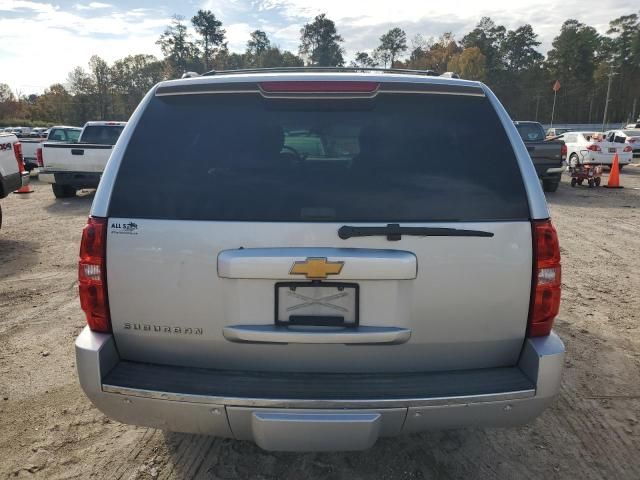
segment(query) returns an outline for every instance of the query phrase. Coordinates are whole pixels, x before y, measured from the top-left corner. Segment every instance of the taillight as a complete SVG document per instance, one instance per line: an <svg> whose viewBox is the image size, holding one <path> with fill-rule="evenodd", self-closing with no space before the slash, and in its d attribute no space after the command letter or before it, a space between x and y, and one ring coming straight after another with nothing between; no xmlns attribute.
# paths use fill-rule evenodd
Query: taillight
<svg viewBox="0 0 640 480"><path fill-rule="evenodd" d="M365 81L268 81L259 83L260 88L265 92L270 93L374 93L378 88L380 83Z"/></svg>
<svg viewBox="0 0 640 480"><path fill-rule="evenodd" d="M90 217L87 224L83 230L80 248L79 269L79 292L81 307L85 314L89 328L94 331L107 333L111 331L111 327L106 282L106 244L107 222L105 218Z"/></svg>
<svg viewBox="0 0 640 480"><path fill-rule="evenodd" d="M623 152L632 152L632 147L630 146L626 146L623 150Z"/></svg>
<svg viewBox="0 0 640 480"><path fill-rule="evenodd" d="M568 152L566 144L563 143L561 147L561 157L563 160L566 159L567 154Z"/></svg>
<svg viewBox="0 0 640 480"><path fill-rule="evenodd" d="M528 324L528 336L533 337L549 335L560 307L561 285L560 248L557 233L550 220L532 222L533 244L533 269L532 292Z"/></svg>
<svg viewBox="0 0 640 480"><path fill-rule="evenodd" d="M40 147L39 146L36 150L36 155L37 163L39 167L44 167L43 158L42 148Z"/></svg>
<svg viewBox="0 0 640 480"><path fill-rule="evenodd" d="M24 171L24 160L22 150L22 146L20 142L17 142L13 144L13 149L16 161L17 161L20 173Z"/></svg>
<svg viewBox="0 0 640 480"><path fill-rule="evenodd" d="M587 150L595 152L601 152L601 149L599 145L593 144L591 144L586 147L587 149Z"/></svg>

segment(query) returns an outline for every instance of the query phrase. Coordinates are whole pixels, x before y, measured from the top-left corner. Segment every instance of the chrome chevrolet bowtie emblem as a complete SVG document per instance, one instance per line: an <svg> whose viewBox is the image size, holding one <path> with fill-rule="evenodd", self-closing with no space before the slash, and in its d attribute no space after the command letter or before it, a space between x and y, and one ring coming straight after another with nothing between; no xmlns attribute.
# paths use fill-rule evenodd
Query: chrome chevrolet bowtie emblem
<svg viewBox="0 0 640 480"><path fill-rule="evenodd" d="M295 275L304 275L310 279L322 279L327 278L328 275L336 275L340 273L345 263L340 261L334 262L330 262L325 258L310 257L303 261L295 261L290 271L290 274Z"/></svg>

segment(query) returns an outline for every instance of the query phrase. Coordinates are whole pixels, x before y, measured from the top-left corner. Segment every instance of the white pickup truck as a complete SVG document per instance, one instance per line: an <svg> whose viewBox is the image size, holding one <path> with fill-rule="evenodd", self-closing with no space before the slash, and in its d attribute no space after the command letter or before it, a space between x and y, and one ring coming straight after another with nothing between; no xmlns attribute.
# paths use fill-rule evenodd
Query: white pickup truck
<svg viewBox="0 0 640 480"><path fill-rule="evenodd" d="M0 199L4 198L14 191L27 184L29 180L28 173L21 168L22 156L19 140L15 134L11 133L0 132ZM0 206L0 228L2 223L2 211Z"/></svg>
<svg viewBox="0 0 640 480"><path fill-rule="evenodd" d="M77 143L70 143L46 142L42 143L40 152L42 165L39 176L40 180L51 183L54 195L58 198L73 197L78 189L97 187L112 150L127 122L98 121L86 122Z"/></svg>
<svg viewBox="0 0 640 480"><path fill-rule="evenodd" d="M21 139L22 151L26 170L30 171L39 167L37 160L37 150L43 142L73 143L77 143L82 129L81 127L65 126L55 126L50 128L47 138L25 138Z"/></svg>

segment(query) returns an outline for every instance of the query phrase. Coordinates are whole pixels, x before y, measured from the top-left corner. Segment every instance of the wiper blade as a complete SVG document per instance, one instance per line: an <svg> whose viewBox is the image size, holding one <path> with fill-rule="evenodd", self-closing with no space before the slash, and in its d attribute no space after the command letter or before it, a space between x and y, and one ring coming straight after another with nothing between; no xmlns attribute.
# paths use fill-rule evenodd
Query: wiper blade
<svg viewBox="0 0 640 480"><path fill-rule="evenodd" d="M493 232L463 229L436 227L401 226L398 224L389 224L386 226L374 226L358 227L345 225L339 228L338 235L341 239L348 239L354 237L377 236L386 236L388 241L396 241L401 240L402 235L423 236L436 236L440 237L444 236L453 237L494 237Z"/></svg>

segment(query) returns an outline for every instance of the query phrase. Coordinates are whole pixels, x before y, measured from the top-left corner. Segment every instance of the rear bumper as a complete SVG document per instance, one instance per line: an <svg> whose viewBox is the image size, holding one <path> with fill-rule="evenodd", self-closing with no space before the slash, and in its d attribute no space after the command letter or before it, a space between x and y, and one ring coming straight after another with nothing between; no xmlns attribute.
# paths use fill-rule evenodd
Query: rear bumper
<svg viewBox="0 0 640 480"><path fill-rule="evenodd" d="M605 165L609 166L613 164L613 156L608 157L600 156L585 156L580 163L586 165ZM619 165L628 165L631 161L632 156L619 156Z"/></svg>
<svg viewBox="0 0 640 480"><path fill-rule="evenodd" d="M539 178L543 179L553 177L558 177L566 168L563 161L546 162L534 161L534 165L537 174Z"/></svg>
<svg viewBox="0 0 640 480"><path fill-rule="evenodd" d="M39 176L39 180L49 183L73 187L77 189L86 188L97 188L102 174L98 172L63 172L41 169Z"/></svg>
<svg viewBox="0 0 640 480"><path fill-rule="evenodd" d="M77 368L81 386L96 407L108 416L121 422L169 430L249 440L268 450L316 451L329 450L359 450L371 447L378 437L438 429L473 426L507 427L523 424L538 416L558 393L564 358L564 345L556 335L526 340L519 364L510 368L450 372L402 374L316 374L318 380L306 374L280 374L260 372L234 372L161 366L122 361L118 355L112 335L95 333L85 328L76 341Z"/></svg>
<svg viewBox="0 0 640 480"><path fill-rule="evenodd" d="M559 178L567 168L566 163L563 159L561 162L541 162L535 163L534 161L534 166L538 175L538 178L544 179Z"/></svg>
<svg viewBox="0 0 640 480"><path fill-rule="evenodd" d="M24 160L25 169L30 170L37 168L38 168L37 158L33 157L25 157Z"/></svg>

